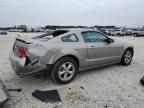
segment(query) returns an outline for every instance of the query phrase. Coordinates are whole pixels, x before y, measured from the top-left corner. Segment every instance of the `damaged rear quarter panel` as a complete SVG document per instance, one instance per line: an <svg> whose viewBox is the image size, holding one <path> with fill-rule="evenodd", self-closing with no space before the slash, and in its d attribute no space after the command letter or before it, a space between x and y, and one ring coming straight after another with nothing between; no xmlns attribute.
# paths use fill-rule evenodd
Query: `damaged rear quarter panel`
<svg viewBox="0 0 144 108"><path fill-rule="evenodd" d="M52 47L51 49L47 50L46 54L42 57L40 59L41 62L45 64L53 64L53 59L57 54L58 53L62 50L62 48L58 48Z"/></svg>
<svg viewBox="0 0 144 108"><path fill-rule="evenodd" d="M37 44L38 45L32 45L29 49L28 51L30 59L37 58L35 57L39 58L40 63L44 64L47 65L45 64L49 64L52 62L50 62L54 55L62 49L62 48L57 47L57 48L53 46L55 45L49 44L41 45Z"/></svg>

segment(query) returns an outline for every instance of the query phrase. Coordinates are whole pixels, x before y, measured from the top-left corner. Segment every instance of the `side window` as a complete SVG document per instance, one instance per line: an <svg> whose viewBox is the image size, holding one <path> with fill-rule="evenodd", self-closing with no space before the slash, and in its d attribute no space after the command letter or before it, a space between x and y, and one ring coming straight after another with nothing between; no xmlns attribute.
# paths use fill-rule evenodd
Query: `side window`
<svg viewBox="0 0 144 108"><path fill-rule="evenodd" d="M71 35L66 36L62 38L62 41L67 42L78 42L78 39L76 35L75 34L71 34Z"/></svg>
<svg viewBox="0 0 144 108"><path fill-rule="evenodd" d="M95 43L104 42L107 40L107 37L104 35L100 33L96 32L83 32L82 35L84 39L84 41L88 43L92 43L97 42Z"/></svg>

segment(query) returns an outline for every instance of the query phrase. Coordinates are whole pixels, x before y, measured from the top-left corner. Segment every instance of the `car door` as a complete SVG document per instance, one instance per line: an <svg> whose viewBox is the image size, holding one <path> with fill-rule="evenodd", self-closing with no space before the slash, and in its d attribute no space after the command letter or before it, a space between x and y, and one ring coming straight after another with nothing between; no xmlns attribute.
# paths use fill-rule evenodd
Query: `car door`
<svg viewBox="0 0 144 108"><path fill-rule="evenodd" d="M102 65L110 63L117 62L120 60L122 47L117 45L115 42L115 41L110 43L106 40L108 40L108 37L103 34L99 32L93 31L88 31L86 32L82 32L82 36L85 42L87 47L87 51L88 59L87 59L90 64L90 66Z"/></svg>

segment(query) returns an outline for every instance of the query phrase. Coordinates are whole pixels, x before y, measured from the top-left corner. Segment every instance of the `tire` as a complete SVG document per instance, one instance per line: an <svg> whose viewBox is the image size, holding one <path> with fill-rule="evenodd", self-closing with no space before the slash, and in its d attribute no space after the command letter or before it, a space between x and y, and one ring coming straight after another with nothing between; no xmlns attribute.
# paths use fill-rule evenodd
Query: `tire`
<svg viewBox="0 0 144 108"><path fill-rule="evenodd" d="M119 34L118 32L117 36L121 36L120 32Z"/></svg>
<svg viewBox="0 0 144 108"><path fill-rule="evenodd" d="M126 66L130 65L132 60L133 55L133 51L131 49L127 49L124 53L121 60L120 64Z"/></svg>
<svg viewBox="0 0 144 108"><path fill-rule="evenodd" d="M71 82L75 77L78 71L78 63L77 65L76 61L69 57L66 57L62 58L56 62L51 72L51 75L52 79L58 83L62 84L66 84ZM67 67L71 66L70 67L70 68Z"/></svg>
<svg viewBox="0 0 144 108"><path fill-rule="evenodd" d="M132 34L135 36L133 37L138 37L138 34L136 33Z"/></svg>
<svg viewBox="0 0 144 108"><path fill-rule="evenodd" d="M140 83L144 86L144 76L140 79Z"/></svg>

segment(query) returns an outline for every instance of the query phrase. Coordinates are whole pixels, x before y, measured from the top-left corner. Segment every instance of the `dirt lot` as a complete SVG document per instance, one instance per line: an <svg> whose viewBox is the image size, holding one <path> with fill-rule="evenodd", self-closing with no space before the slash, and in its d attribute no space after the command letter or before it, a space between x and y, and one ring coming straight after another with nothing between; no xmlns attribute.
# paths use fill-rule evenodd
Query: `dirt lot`
<svg viewBox="0 0 144 108"><path fill-rule="evenodd" d="M22 92L10 92L12 97L10 101L5 105L5 108L68 108L66 107L73 108L82 108L80 107L89 108L144 108L144 87L140 85L139 80L144 74L144 37L113 37L120 40L127 41L135 45L135 53L134 58L131 65L127 67L122 66L118 64L106 67L80 72L73 82L69 84L65 85L60 85L55 83L49 78L46 79L42 77L28 76L24 77L20 77L15 74L11 68L9 63L8 56L15 38L19 34L24 36L38 35L34 34L26 33L28 34L13 33L9 33L8 36L0 36L0 77L8 88L14 89L15 88L22 88ZM31 93L37 89L42 90L46 90L57 89L59 92L63 103L44 103L33 97L32 97Z"/></svg>

